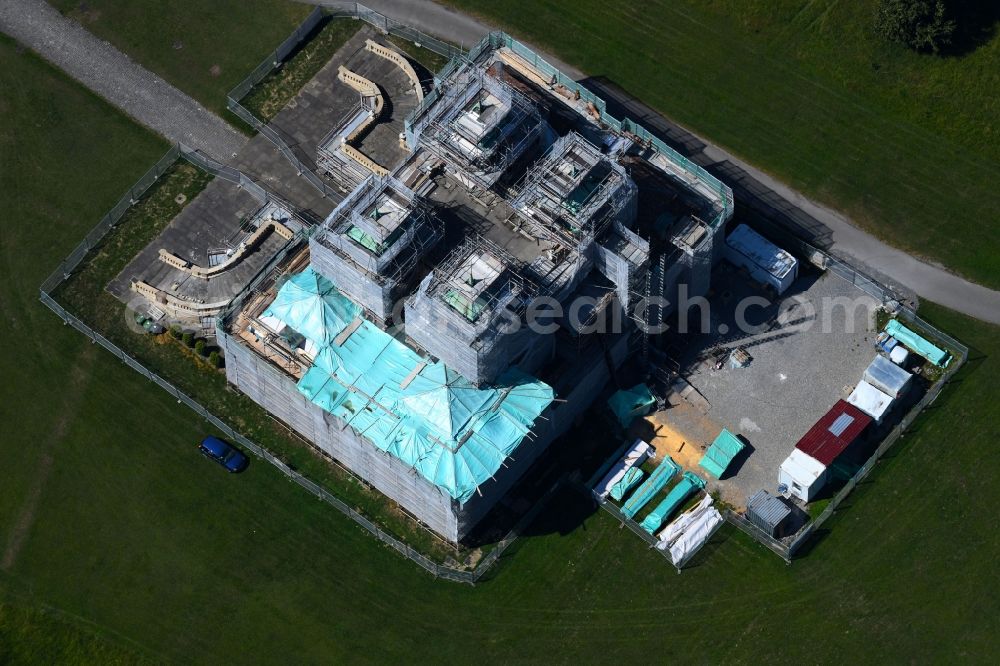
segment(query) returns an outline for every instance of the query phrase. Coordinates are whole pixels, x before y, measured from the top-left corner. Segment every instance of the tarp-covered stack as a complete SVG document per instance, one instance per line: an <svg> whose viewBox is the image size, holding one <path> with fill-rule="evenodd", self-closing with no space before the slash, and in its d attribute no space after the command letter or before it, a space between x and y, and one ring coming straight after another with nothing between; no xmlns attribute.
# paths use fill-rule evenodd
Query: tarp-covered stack
<svg viewBox="0 0 1000 666"><path fill-rule="evenodd" d="M661 550L668 550L672 561L675 566L680 566L689 559L707 541L722 522L723 518L719 512L712 504L712 498L706 494L697 505L680 516L659 533L658 538L657 548Z"/></svg>
<svg viewBox="0 0 1000 666"><path fill-rule="evenodd" d="M660 464L630 498L622 508L622 513L630 518L634 517L650 499L667 484L681 467L667 455Z"/></svg>
<svg viewBox="0 0 1000 666"><path fill-rule="evenodd" d="M873 418L877 423L881 423L882 419L889 410L893 402L893 397L864 380L861 380L847 399L848 402Z"/></svg>
<svg viewBox="0 0 1000 666"><path fill-rule="evenodd" d="M677 508L694 492L705 487L705 482L697 476L691 472L685 472L681 480L670 490L665 499L658 504L644 519L640 525L651 534L658 530L664 521L668 519Z"/></svg>
<svg viewBox="0 0 1000 666"><path fill-rule="evenodd" d="M648 414L656 403L655 398L647 385L639 384L629 389L619 390L609 398L608 405L623 428L628 428L635 418Z"/></svg>
<svg viewBox="0 0 1000 666"><path fill-rule="evenodd" d="M625 452L593 490L600 497L606 497L615 485L631 470L644 462L652 452L650 445L642 440L637 439Z"/></svg>
<svg viewBox="0 0 1000 666"><path fill-rule="evenodd" d="M946 350L941 349L907 327L897 320L893 319L886 324L884 331L913 351L939 367L946 367L952 358Z"/></svg>
<svg viewBox="0 0 1000 666"><path fill-rule="evenodd" d="M721 478L732 461L744 448L744 443L724 427L699 462L700 466L717 479Z"/></svg>

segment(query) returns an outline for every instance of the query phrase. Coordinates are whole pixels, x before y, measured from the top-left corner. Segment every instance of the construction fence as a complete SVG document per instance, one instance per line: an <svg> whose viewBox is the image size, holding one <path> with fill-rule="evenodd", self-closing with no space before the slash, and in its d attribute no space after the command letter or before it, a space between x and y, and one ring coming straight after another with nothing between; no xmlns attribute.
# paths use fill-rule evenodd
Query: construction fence
<svg viewBox="0 0 1000 666"><path fill-rule="evenodd" d="M257 117L240 103L252 89L282 65L284 61L304 43L322 22L328 18L347 18L365 21L381 31L407 40L451 59L465 54L461 48L437 39L355 2L354 6L317 6L296 30L271 53L240 83L227 94L227 108L256 131L271 141L291 164L296 168L298 175L305 178L325 197L340 201L345 193L328 183L317 174L310 158L296 153L292 146L275 128Z"/></svg>
<svg viewBox="0 0 1000 666"><path fill-rule="evenodd" d="M792 537L779 540L766 533L742 516L731 511L726 512L726 520L790 563L795 555L826 521L830 519L856 486L864 480L885 454L905 433L922 412L935 402L944 389L968 358L968 348L957 340L921 319L913 310L900 306L894 315L922 335L945 346L953 357L945 372L889 432L869 458L833 497L820 515L810 521ZM882 304L895 300L893 292L870 278L856 271L844 262L825 255L837 263L838 269L833 272L876 298L882 297Z"/></svg>
<svg viewBox="0 0 1000 666"><path fill-rule="evenodd" d="M40 300L67 324L78 330L93 342L99 344L132 369L161 388L178 401L186 405L216 428L227 438L279 470L288 478L321 500L334 507L383 542L436 577L458 582L474 584L493 566L504 552L534 519L564 481L559 479L539 502L535 504L473 569L461 569L437 563L385 531L319 484L291 468L268 450L244 436L188 395L131 356L62 306L51 294L68 279L93 250L98 248L105 236L120 223L132 206L138 203L146 192L181 158L217 177L222 177L247 189L262 201L274 197L239 171L217 163L202 154L178 143L170 148L164 156L131 187L40 286ZM251 284L259 282L276 262L280 263L298 245L298 237L286 244L276 257L251 280Z"/></svg>

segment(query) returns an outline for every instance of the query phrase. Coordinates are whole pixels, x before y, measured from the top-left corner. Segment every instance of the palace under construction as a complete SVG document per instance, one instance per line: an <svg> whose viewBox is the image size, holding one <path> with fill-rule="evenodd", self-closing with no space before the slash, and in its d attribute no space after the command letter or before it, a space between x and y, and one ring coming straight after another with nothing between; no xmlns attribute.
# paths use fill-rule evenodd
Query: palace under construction
<svg viewBox="0 0 1000 666"><path fill-rule="evenodd" d="M306 439L446 539L458 542L488 513L548 447L603 391L614 369L648 343L642 331L669 316L671 307L652 297L674 301L679 284L692 296L708 293L712 266L721 258L725 223L732 214L731 190L634 123L610 116L604 102L503 33L492 33L464 57L450 61L426 93L414 76L411 109L386 150L366 149L366 139L392 104L391 87L342 67L345 94L360 95L361 103L314 148L322 175L349 193L321 224L305 228L217 318L217 338L225 356L228 381ZM526 324L540 302L562 306L545 330ZM372 57L404 59L373 42Z"/></svg>

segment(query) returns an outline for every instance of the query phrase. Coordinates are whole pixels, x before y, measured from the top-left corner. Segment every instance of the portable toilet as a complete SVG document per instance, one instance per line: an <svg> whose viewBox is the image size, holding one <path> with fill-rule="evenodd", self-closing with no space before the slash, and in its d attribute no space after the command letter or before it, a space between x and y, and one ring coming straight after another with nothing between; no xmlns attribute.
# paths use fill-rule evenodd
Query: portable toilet
<svg viewBox="0 0 1000 666"><path fill-rule="evenodd" d="M789 494L807 503L815 497L825 484L827 477L827 467L801 450L796 448L791 453L779 467L778 484L787 487Z"/></svg>

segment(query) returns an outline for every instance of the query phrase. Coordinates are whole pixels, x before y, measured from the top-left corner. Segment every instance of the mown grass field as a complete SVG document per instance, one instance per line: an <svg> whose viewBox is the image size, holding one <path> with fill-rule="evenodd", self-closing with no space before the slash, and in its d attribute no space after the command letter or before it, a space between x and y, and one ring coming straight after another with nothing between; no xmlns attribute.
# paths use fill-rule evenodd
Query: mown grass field
<svg viewBox="0 0 1000 666"><path fill-rule="evenodd" d="M1000 590L994 564L1000 541L992 519L1000 474L989 458L1000 417L995 378L1000 371L1000 331L934 306L925 307L925 316L970 344L972 358L955 382L850 500L809 554L789 567L741 534L732 533L681 576L572 490L563 493L503 559L496 572L476 588L434 580L262 463L235 477L197 456L193 446L206 429L192 413L56 318L37 301L37 285L114 201L166 149L162 142L31 55L0 38L0 190L7 194L6 222L0 226L0 373L3 377L0 510L0 660L104 663L138 658L188 663L389 661L413 663L469 660L588 662L612 656L621 661L866 662L988 662L996 656Z"/></svg>
<svg viewBox="0 0 1000 666"><path fill-rule="evenodd" d="M993 288L1000 288L1000 238L995 234L1000 204L1000 37L996 32L959 56L933 57L883 43L872 34L871 19L876 0L848 2L793 0L750 2L743 0L691 0L606 2L602 0L451 0L449 4L475 13L552 52L592 76L606 76L645 103L810 196L847 214L858 224L893 244Z"/></svg>
<svg viewBox="0 0 1000 666"><path fill-rule="evenodd" d="M280 0L158 0L154 2L135 2L128 0L52 0L52 5L99 37L108 41L138 62L217 113L223 114L226 109L226 94L247 75L302 22L313 8L304 4Z"/></svg>

